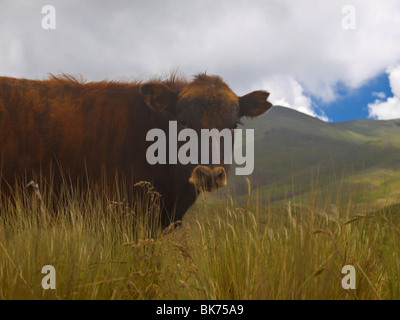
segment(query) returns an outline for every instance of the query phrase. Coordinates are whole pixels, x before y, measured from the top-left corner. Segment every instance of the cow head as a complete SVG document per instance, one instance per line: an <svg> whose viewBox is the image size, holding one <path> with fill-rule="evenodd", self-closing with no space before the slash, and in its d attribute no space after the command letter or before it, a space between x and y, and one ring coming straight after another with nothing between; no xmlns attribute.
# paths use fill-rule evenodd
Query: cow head
<svg viewBox="0 0 400 320"><path fill-rule="evenodd" d="M248 117L252 118L260 116L269 110L273 105L267 101L269 93L265 91L255 91L243 96L238 97L220 77L212 75L201 74L194 77L193 81L189 82L179 89L174 89L167 84L169 83L152 82L142 85L141 92L148 107L155 112L169 114L172 118L177 120L181 129L186 128L194 129L198 133L203 129L217 129L220 131L227 128L232 132L240 123L241 117ZM226 185L226 166L222 164L218 165L198 165L191 168L189 180L197 189L211 191Z"/></svg>

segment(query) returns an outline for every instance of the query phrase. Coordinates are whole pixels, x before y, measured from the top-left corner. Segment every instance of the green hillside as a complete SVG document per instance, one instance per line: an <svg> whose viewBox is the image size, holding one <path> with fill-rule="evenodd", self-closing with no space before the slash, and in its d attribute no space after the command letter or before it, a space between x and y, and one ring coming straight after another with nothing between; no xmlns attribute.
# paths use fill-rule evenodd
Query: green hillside
<svg viewBox="0 0 400 320"><path fill-rule="evenodd" d="M255 168L253 174L249 177L253 186L258 188L258 195L261 202L275 202L293 196L301 198L317 191L325 196L334 198L341 194L356 195L357 202L366 203L377 200L384 201L388 199L395 201L400 197L400 120L381 121L362 119L351 121L335 123L327 123L285 107L274 107L268 114L260 118L244 122L244 128L255 128ZM244 177L236 176L231 171L228 192L233 193L239 198L247 193L247 182Z"/></svg>

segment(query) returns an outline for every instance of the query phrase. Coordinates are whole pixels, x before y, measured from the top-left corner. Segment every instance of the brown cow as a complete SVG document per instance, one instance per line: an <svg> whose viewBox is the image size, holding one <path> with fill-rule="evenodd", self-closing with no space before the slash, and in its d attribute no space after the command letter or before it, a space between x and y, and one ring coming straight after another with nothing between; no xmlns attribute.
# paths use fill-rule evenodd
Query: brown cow
<svg viewBox="0 0 400 320"><path fill-rule="evenodd" d="M264 91L256 91L241 97L236 96L220 77L200 73L190 81L174 76L164 81L158 80L147 82L87 82L65 75L41 81L0 77L0 167L3 181L2 185L12 185L14 178L23 175L34 176L39 173L46 178L52 175L55 186L63 182L60 172L65 172L72 182L89 180L99 183L104 180L113 185L117 173L127 181L128 192L132 192L133 184L138 181L150 181L162 196L162 223L164 227L174 221L181 220L185 212L194 202L202 185L206 191L226 185L226 165L202 165L162 164L150 165L146 160L146 151L151 142L146 141L146 133L156 127L168 132L169 121L178 121L178 130L188 127L199 132L201 128L234 129L243 117L258 117L273 106L267 101L268 93Z"/></svg>

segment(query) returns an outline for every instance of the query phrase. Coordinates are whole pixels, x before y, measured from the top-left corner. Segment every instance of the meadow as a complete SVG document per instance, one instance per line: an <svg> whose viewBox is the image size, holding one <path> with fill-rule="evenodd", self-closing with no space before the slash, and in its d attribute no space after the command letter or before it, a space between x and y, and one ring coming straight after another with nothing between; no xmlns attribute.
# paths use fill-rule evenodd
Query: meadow
<svg viewBox="0 0 400 320"><path fill-rule="evenodd" d="M400 206L393 204L374 209L357 206L357 197L338 187L334 197L321 194L317 189L300 199L292 196L275 203L267 203L259 201L257 189L252 189L249 183L245 201L240 201L234 196L227 195L223 200L214 201L212 195L201 196L185 217L181 227L172 227L162 230L158 227L159 197L149 186L145 184L143 197L131 207L124 202L106 198L99 193L66 192L62 202L55 209L51 205L51 194L38 194L39 188L25 188L2 200L0 211L0 299L242 299L400 299ZM353 265L356 271L356 290L344 290L340 282L344 276L341 272L343 265ZM53 265L56 271L56 289L43 290L41 282L44 276L41 272L44 265Z"/></svg>

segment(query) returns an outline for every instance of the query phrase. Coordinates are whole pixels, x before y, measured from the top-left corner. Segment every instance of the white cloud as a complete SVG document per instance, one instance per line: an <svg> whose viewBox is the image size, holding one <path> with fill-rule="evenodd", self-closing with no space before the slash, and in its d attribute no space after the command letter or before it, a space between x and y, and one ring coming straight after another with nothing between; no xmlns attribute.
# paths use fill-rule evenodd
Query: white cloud
<svg viewBox="0 0 400 320"><path fill-rule="evenodd" d="M368 104L369 113L369 117L374 119L383 120L396 119L400 118L400 65L389 69L387 71L389 78L391 90L393 94L393 97L389 97L386 101L382 101L385 97L378 99L372 104Z"/></svg>
<svg viewBox="0 0 400 320"><path fill-rule="evenodd" d="M400 97L400 65L397 66L392 68L391 67L388 71L389 75L389 79L392 92L396 97Z"/></svg>
<svg viewBox="0 0 400 320"><path fill-rule="evenodd" d="M187 75L205 71L221 75L237 94L245 94L257 84L268 78L277 79L287 77L301 84L301 90L292 83L281 98L290 105L309 114L316 114L315 108L303 92L328 102L336 99L335 86L340 82L352 88L357 88L392 65L400 63L400 0L375 1L371 0L351 0L356 12L356 30L346 30L342 28L342 7L348 4L347 0L320 1L316 0L256 0L252 1L236 0L193 0L189 1L171 0L131 1L124 0L104 1L52 0L51 4L56 8L57 30L42 30L41 25L43 1L19 0L0 1L0 74L11 76L43 78L49 73L58 74L62 72L82 75L90 80L139 77L144 78L167 73L177 69ZM277 88L282 82L265 89Z"/></svg>
<svg viewBox="0 0 400 320"><path fill-rule="evenodd" d="M373 91L372 96L379 98L377 99L385 99L386 97L386 96L385 92L374 92Z"/></svg>
<svg viewBox="0 0 400 320"><path fill-rule="evenodd" d="M311 99L304 94L304 89L293 77L289 76L276 76L262 81L257 87L264 88L270 92L270 96L268 100L275 105L287 107L293 109L311 116L319 118L324 121L330 121L324 114L321 110L319 115L313 108Z"/></svg>
<svg viewBox="0 0 400 320"><path fill-rule="evenodd" d="M388 98L387 101L382 102L378 100L374 103L368 105L369 111L369 117L373 119L381 120L385 120L396 119L400 118L400 101L398 97L391 97L393 98Z"/></svg>

